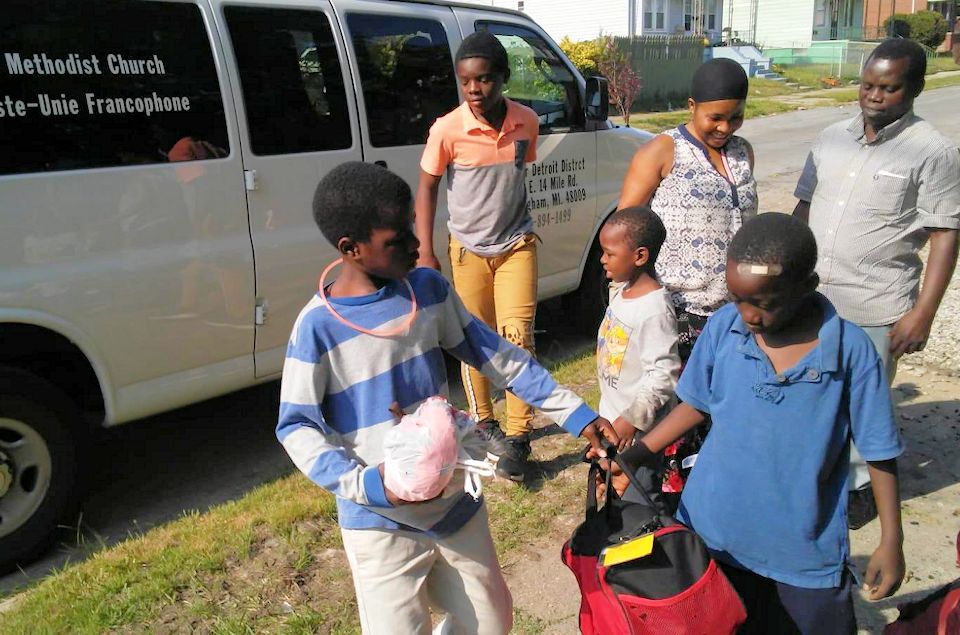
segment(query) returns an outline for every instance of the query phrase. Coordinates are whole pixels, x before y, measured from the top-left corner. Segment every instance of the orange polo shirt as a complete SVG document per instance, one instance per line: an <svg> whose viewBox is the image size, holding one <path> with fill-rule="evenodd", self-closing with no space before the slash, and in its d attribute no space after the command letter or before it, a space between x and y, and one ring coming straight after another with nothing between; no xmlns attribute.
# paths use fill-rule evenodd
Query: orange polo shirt
<svg viewBox="0 0 960 635"><path fill-rule="evenodd" d="M534 110L505 98L507 112L500 130L496 130L476 118L466 102L436 121L430 130L420 165L424 171L435 176L446 175L449 213L448 230L468 250L482 256L494 256L505 252L532 229L532 221L526 205L525 163L536 160L536 146L539 130L539 120Z"/></svg>

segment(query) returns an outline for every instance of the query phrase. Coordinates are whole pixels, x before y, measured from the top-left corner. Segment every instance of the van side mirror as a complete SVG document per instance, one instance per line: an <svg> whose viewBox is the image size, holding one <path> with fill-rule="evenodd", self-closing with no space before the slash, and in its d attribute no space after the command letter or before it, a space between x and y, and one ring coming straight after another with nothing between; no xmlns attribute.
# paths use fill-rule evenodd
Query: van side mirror
<svg viewBox="0 0 960 635"><path fill-rule="evenodd" d="M598 76L593 76L586 79L585 102L585 116L588 121L607 121L609 113L609 100L608 83L606 78Z"/></svg>

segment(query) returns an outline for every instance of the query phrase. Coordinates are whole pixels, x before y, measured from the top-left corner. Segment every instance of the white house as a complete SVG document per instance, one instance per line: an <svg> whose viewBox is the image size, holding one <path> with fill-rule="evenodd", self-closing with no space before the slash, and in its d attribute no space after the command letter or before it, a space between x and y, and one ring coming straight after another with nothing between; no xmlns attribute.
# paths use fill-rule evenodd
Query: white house
<svg viewBox="0 0 960 635"><path fill-rule="evenodd" d="M557 41L566 36L575 41L591 39L601 34L618 36L643 35L701 34L712 40L719 40L722 27L724 0L460 0L473 4L515 9L525 12L544 28L551 37Z"/></svg>
<svg viewBox="0 0 960 635"><path fill-rule="evenodd" d="M725 26L729 26L733 37L766 48L807 48L814 41L837 39L864 39L863 19L864 15L864 0L727 0L724 15Z"/></svg>

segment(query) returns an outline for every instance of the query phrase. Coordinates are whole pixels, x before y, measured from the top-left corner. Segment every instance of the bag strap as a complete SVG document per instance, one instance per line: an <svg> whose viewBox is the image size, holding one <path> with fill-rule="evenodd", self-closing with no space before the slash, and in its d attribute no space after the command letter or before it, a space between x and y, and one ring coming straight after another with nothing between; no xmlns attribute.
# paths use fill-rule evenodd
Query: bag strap
<svg viewBox="0 0 960 635"><path fill-rule="evenodd" d="M604 474L608 499L613 498L619 498L611 483L612 475L612 470L605 470L601 467L599 458L592 458L588 474L586 512L597 510L596 485L596 477L600 472ZM616 447L605 438L601 438L601 444L607 454L607 458L616 463L627 477L629 482L640 495L648 506L656 511L657 507L635 475L633 470L626 463L619 454ZM605 504L605 511L609 515L610 506Z"/></svg>
<svg viewBox="0 0 960 635"><path fill-rule="evenodd" d="M603 471L598 461L594 459L595 460L591 460L587 478L587 492L585 509L586 513L597 510L596 481L596 477ZM607 478L609 488L609 475Z"/></svg>

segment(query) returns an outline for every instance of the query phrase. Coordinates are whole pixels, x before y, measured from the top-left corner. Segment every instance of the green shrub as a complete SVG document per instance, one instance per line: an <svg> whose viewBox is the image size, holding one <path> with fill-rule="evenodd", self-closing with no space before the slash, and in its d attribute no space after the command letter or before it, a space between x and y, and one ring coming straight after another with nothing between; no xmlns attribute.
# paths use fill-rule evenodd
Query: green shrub
<svg viewBox="0 0 960 635"><path fill-rule="evenodd" d="M584 77L599 75L599 63L603 59L606 41L610 38L601 36L590 40L574 42L566 35L559 43L560 48L568 58L578 69Z"/></svg>
<svg viewBox="0 0 960 635"><path fill-rule="evenodd" d="M942 45L948 30L948 25L944 17L939 12L926 10L911 14L904 14L898 13L891 16L884 21L884 29L891 34L890 27L892 21L894 25L893 34L908 38L934 49Z"/></svg>

